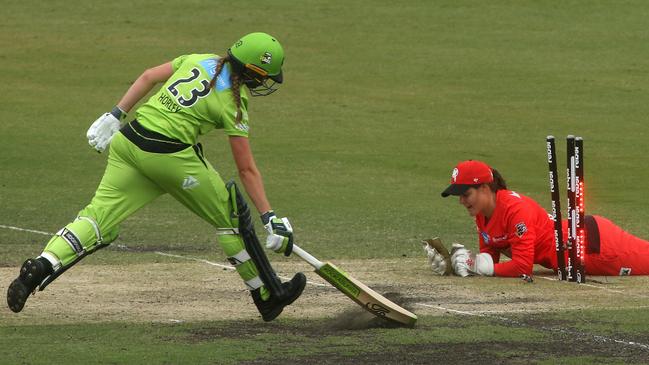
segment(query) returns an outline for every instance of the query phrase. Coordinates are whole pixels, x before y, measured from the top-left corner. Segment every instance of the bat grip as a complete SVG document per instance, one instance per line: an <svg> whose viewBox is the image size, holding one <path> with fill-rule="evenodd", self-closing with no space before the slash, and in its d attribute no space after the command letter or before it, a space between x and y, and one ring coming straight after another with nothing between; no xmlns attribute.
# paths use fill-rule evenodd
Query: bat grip
<svg viewBox="0 0 649 365"><path fill-rule="evenodd" d="M307 262L316 269L320 269L324 264L324 263L320 261L310 254L298 246L299 245L294 244L293 247L292 252L294 253Z"/></svg>

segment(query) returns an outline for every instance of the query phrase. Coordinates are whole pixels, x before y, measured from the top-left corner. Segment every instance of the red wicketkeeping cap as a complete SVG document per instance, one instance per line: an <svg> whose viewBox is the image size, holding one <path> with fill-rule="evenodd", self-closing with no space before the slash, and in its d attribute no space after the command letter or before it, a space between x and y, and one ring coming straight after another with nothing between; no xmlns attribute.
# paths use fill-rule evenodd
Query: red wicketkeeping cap
<svg viewBox="0 0 649 365"><path fill-rule="evenodd" d="M447 197L450 195L460 195L473 186L485 183L490 183L494 181L492 170L487 164L481 161L474 160L462 161L453 169L451 177L450 185L441 193L442 197Z"/></svg>

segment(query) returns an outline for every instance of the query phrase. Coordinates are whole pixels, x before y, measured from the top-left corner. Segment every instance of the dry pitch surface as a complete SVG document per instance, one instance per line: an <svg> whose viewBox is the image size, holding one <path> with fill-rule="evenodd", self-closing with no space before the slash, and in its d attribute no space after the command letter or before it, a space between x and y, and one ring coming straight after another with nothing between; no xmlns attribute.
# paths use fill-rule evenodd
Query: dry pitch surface
<svg viewBox="0 0 649 365"><path fill-rule="evenodd" d="M21 314L14 314L4 305L0 311L0 321L6 325L18 325L28 323L50 323L54 324L115 321L140 322L171 322L246 319L260 319L247 291L226 262L199 261L186 256L187 261L124 266L79 264L55 281L44 291L32 296ZM531 284L519 279L439 277L434 276L427 270L424 258L405 258L396 260L339 260L336 264L373 288L420 315L473 315L503 318L512 313L535 313L563 309L596 308L649 308L649 296L646 292L649 277L590 277L587 285L557 282L551 272L539 268ZM288 261L275 264L281 277L289 277L296 271L306 272L309 281L303 295L281 315L293 318L333 318L342 317L349 312L361 314L363 310L337 290L327 284L302 262ZM18 271L18 267L0 268L0 286L4 292Z"/></svg>

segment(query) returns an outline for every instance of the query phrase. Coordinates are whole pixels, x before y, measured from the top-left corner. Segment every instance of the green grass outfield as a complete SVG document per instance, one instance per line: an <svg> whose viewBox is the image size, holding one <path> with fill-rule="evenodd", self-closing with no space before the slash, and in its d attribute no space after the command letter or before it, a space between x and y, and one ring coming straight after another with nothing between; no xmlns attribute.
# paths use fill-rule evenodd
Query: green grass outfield
<svg viewBox="0 0 649 365"><path fill-rule="evenodd" d="M512 189L532 197L549 208L545 138L549 133L559 137L559 156L565 156L565 134L584 136L588 213L604 215L638 236L649 237L647 138L649 67L649 4L643 1L279 1L270 2L55 1L2 1L3 20L0 24L0 63L2 90L0 117L0 225L53 233L68 222L91 198L104 170L105 156L92 152L84 136L91 122L113 106L142 70L187 53L222 52L244 33L264 30L278 37L286 49L285 84L273 96L251 99L251 142L274 209L292 220L299 243L317 256L333 260L410 258L421 256L418 240L435 236L476 246L474 224L454 198L443 199L438 195L448 183L450 171L460 159L482 159L501 171ZM489 317L463 316L424 316L415 330L374 329L334 332L319 341L311 335L323 319L295 320L290 318L228 336L236 321L172 324L115 322L51 324L0 322L0 363L45 363L41 347L59 362L86 363L89 356L99 356L97 363L231 363L244 360L265 363L285 355L295 362L342 362L335 359L391 359L385 354L416 353L419 359L491 360L502 363L641 362L649 352L641 347L625 352L625 345L603 347L607 350L555 352L576 333L585 333L591 344L598 344L597 336L648 344L646 307L556 313L554 324L567 323L568 332L553 332L535 322L527 327ZM168 197L163 197L124 222L118 242L144 253L109 250L89 257L83 265L126 265L161 260L147 251L157 250L201 257L222 257L211 228ZM0 266L17 268L26 257L39 253L45 242L44 235L0 228ZM202 140L208 158L226 180L236 175L226 138L216 131ZM281 334L281 346L273 347L274 333ZM292 261L274 254L271 259L284 263Z"/></svg>
<svg viewBox="0 0 649 365"><path fill-rule="evenodd" d="M591 313L567 313L562 316L544 317L543 321L553 321L553 325L531 327L489 319L458 320L454 317L427 317L422 319L416 331L405 329L380 329L324 331L321 321L292 321L282 320L252 327L249 323L235 321L182 324L141 324L113 323L53 326L33 325L0 328L0 352L4 364L86 364L91 363L114 364L269 364L377 364L483 364L487 363L540 364L582 364L586 363L615 364L646 364L646 351L592 336L581 330L560 331L558 325L574 324L575 319L601 324L602 316L622 327L633 328L624 330L627 336L635 335L649 324L645 316L639 317L636 311L595 311ZM524 320L532 322L539 319L526 315ZM595 328L586 326L585 332ZM280 342L281 346L271 345Z"/></svg>

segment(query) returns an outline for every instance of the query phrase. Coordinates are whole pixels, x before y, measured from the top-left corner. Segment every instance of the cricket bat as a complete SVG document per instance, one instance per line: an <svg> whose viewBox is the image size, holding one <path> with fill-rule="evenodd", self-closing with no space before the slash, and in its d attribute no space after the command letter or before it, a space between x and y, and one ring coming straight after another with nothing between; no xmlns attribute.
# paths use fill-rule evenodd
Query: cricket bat
<svg viewBox="0 0 649 365"><path fill-rule="evenodd" d="M293 252L314 267L316 273L361 306L371 313L379 317L397 322L413 328L417 320L417 316L413 313L399 306L373 290L361 282L329 262L323 263L307 252L296 245L293 245Z"/></svg>

